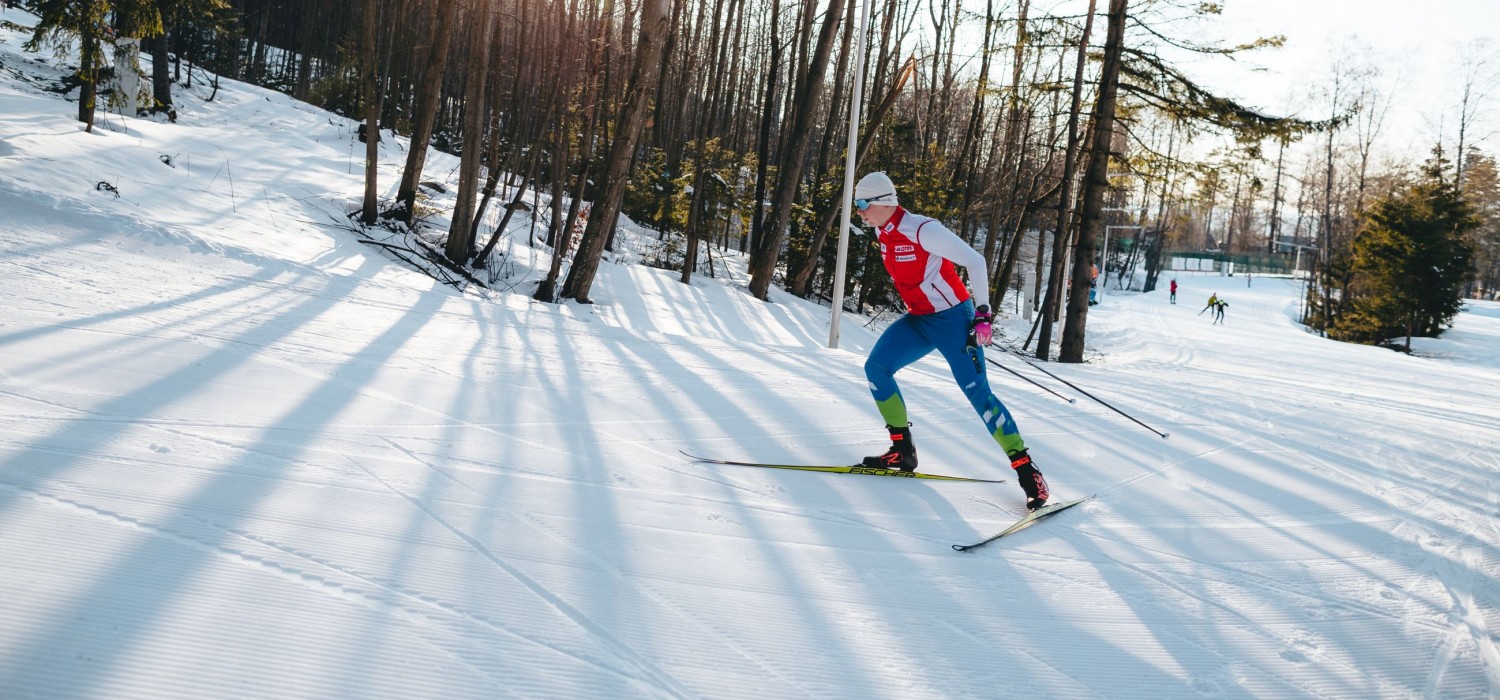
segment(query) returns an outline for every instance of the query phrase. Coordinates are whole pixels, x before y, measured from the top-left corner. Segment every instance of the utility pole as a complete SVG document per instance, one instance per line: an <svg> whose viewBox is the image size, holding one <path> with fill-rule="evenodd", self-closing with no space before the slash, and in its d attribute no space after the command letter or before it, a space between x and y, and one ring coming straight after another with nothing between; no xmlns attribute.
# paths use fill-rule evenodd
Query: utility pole
<svg viewBox="0 0 1500 700"><path fill-rule="evenodd" d="M849 124L846 150L845 177L842 198L842 211L833 285L829 343L830 348L838 348L843 299L844 280L846 273L849 231L853 216L852 203L858 152L858 129L863 97L864 63L863 59L869 4L875 0L865 0L861 5L859 24L855 37L853 87L849 112Z"/></svg>

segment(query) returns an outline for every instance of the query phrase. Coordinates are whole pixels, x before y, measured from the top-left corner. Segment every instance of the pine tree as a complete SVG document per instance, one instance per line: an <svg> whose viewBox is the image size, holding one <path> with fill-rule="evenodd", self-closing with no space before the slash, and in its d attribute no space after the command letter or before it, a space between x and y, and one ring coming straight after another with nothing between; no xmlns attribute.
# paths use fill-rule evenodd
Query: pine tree
<svg viewBox="0 0 1500 700"><path fill-rule="evenodd" d="M91 132L93 127L99 76L107 64L103 43L110 33L109 14L112 9L108 0L38 0L27 7L40 19L33 31L33 35L24 48L33 52L44 46L55 46L60 54L66 52L75 38L78 42L80 56L78 70L74 77L80 88L78 108L78 120L86 125L85 130Z"/></svg>
<svg viewBox="0 0 1500 700"><path fill-rule="evenodd" d="M56 47L60 54L68 52L76 39L79 51L79 69L73 78L80 86L78 120L92 130L101 75L110 68L105 44L115 44L114 71L121 90L117 97L126 114L135 116L140 82L138 59L140 39L158 40L154 46L153 104L165 110L171 106L170 82L166 77L167 52L161 46L168 21L174 24L207 21L210 29L221 32L226 28L213 21L216 13L226 8L225 0L36 0L27 7L40 19L24 48L34 51L46 46Z"/></svg>
<svg viewBox="0 0 1500 700"><path fill-rule="evenodd" d="M1448 165L1439 148L1424 166L1417 182L1374 203L1352 245L1352 311L1330 330L1331 337L1362 342L1375 342L1404 334L1404 349L1409 352L1412 337L1436 336L1462 307L1461 291L1472 270L1474 252L1469 234L1480 223L1454 183L1443 178Z"/></svg>

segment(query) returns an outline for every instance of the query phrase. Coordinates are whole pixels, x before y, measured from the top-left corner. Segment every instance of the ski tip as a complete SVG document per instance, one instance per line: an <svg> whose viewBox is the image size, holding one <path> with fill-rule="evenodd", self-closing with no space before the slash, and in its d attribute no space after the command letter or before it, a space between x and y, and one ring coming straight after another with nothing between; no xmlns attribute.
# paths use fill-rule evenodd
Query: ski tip
<svg viewBox="0 0 1500 700"><path fill-rule="evenodd" d="M970 551L971 547L963 545L959 545L955 544L956 545L951 545L954 550L961 552Z"/></svg>

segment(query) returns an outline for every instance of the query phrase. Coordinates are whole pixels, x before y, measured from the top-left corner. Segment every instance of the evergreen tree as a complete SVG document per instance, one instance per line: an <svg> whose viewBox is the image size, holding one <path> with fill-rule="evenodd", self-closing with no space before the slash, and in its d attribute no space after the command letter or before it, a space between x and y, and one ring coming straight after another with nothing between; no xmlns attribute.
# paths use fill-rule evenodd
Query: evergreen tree
<svg viewBox="0 0 1500 700"><path fill-rule="evenodd" d="M27 8L40 19L33 31L33 36L24 46L27 50L36 51L45 46L54 47L60 56L67 53L74 38L78 41L80 54L78 71L73 78L80 88L77 119L86 125L85 130L92 132L100 72L107 66L104 42L112 32L109 22L109 15L112 8L108 0L34 0Z"/></svg>
<svg viewBox="0 0 1500 700"><path fill-rule="evenodd" d="M1480 223L1454 183L1443 178L1448 165L1439 148L1425 165L1417 182L1374 203L1364 220L1352 246L1352 312L1340 320L1329 333L1335 338L1371 343L1404 334L1407 352L1412 336L1435 337L1461 308L1463 284L1472 273L1473 249L1469 234Z"/></svg>
<svg viewBox="0 0 1500 700"><path fill-rule="evenodd" d="M80 86L78 117L88 131L92 130L101 76L111 69L107 47L115 46L113 72L120 82L116 95L126 114L135 115L141 77L138 63L139 39L157 39L165 33L165 22L186 23L211 18L226 6L224 0L34 0L26 7L40 18L24 48L35 51L45 46L54 47L60 55L68 53L76 39L79 50L79 69L72 79ZM154 47L154 68L153 103L164 108L170 108L170 81L166 79L167 52L158 45Z"/></svg>

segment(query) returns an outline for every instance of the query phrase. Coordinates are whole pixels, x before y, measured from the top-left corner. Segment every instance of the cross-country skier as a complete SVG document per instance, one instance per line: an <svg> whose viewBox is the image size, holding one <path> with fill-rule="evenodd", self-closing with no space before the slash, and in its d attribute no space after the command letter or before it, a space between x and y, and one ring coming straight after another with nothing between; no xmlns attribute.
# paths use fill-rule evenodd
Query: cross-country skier
<svg viewBox="0 0 1500 700"><path fill-rule="evenodd" d="M986 264L984 257L937 220L909 212L899 205L895 186L883 171L866 174L854 188L855 206L863 223L876 229L884 264L908 311L884 330L866 362L865 369L872 395L887 425L893 445L885 454L863 459L866 466L913 471L918 465L905 404L893 374L935 350L943 354L956 381L990 433L1004 451L1026 495L1028 509L1036 510L1050 497L1045 479L1035 466L1010 412L991 392L984 369L983 348L991 342L992 332ZM958 275L955 263L967 269L973 289L973 300Z"/></svg>
<svg viewBox="0 0 1500 700"><path fill-rule="evenodd" d="M1197 314L1200 316L1206 311L1217 308L1218 302L1219 300L1216 292L1209 297L1205 307Z"/></svg>

